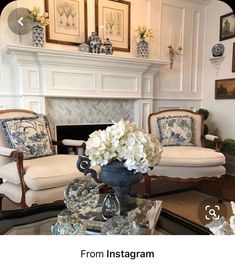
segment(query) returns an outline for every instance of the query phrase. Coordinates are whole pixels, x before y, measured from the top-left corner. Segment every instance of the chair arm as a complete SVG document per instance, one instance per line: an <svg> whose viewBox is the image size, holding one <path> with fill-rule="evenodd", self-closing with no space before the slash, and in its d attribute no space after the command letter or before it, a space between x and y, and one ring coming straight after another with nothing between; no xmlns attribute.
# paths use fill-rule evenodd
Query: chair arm
<svg viewBox="0 0 235 265"><path fill-rule="evenodd" d="M82 147L85 143L85 141L81 140L66 139L63 139L62 142L63 145L67 146Z"/></svg>
<svg viewBox="0 0 235 265"><path fill-rule="evenodd" d="M220 137L208 134L206 136L205 134L205 139L214 143L215 145L215 149L218 153L219 152L222 146L222 141Z"/></svg>
<svg viewBox="0 0 235 265"><path fill-rule="evenodd" d="M78 153L80 154L84 154L85 152L85 150L86 146L85 141L81 140L68 139L64 139L61 141L54 141L54 140L52 141L54 145L62 146L73 147L81 148L82 149L82 153Z"/></svg>
<svg viewBox="0 0 235 265"><path fill-rule="evenodd" d="M8 157L11 157L12 152L16 151L16 149L9 148L5 147L0 147L0 155Z"/></svg>
<svg viewBox="0 0 235 265"><path fill-rule="evenodd" d="M22 191L22 195L21 204L25 205L25 195L28 189L29 189L25 183L24 178L25 171L23 163L23 152L17 151L12 151L10 157L16 160L16 165L18 173L20 179L20 183Z"/></svg>

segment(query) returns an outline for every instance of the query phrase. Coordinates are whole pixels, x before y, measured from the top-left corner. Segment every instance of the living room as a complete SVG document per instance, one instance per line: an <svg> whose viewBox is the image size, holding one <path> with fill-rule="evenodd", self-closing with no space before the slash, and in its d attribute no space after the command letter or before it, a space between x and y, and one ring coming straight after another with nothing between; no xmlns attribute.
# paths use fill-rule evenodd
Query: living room
<svg viewBox="0 0 235 265"><path fill-rule="evenodd" d="M218 136L207 140L221 139L220 153L224 155L226 162L223 166L226 170L221 198L217 197L218 182L211 183L206 180L199 183L170 182L164 179L150 178L152 192L146 193L147 182L142 181L131 188L131 195L163 201L165 219L169 211L201 226L199 208L201 202L210 198L222 199L230 218L232 211L229 202L235 200L234 188L235 164L235 121L232 114L235 109L234 101L235 46L234 42L235 26L233 11L225 2L214 0L127 0L123 1L105 0L86 0L62 1L36 0L32 1L20 0L6 3L0 16L0 110L23 109L46 115L50 124L52 138L60 141L59 134L69 129L69 135L75 135L74 141L85 140L78 136L82 129L90 131L86 126L91 125L97 130L120 120L135 122L138 127L148 131L150 124L148 120L150 114L165 111L185 109L196 113L200 110L204 117L208 135ZM44 37L35 41L32 28L32 14L45 15L41 21ZM113 10L120 10L120 33L113 35L111 24ZM3 210L14 210L19 208L3 198ZM143 30L147 33L144 46L140 46ZM96 45L100 45L97 51L91 44L95 33ZM69 153L77 155L77 149L69 148ZM31 18L24 15L25 10L31 11ZM71 3L75 5L67 15ZM180 172L186 172L182 164ZM64 134L60 137L73 139ZM111 16L107 16L106 12L110 12ZM75 16L78 10L80 16ZM229 29L226 33L226 24Z"/></svg>

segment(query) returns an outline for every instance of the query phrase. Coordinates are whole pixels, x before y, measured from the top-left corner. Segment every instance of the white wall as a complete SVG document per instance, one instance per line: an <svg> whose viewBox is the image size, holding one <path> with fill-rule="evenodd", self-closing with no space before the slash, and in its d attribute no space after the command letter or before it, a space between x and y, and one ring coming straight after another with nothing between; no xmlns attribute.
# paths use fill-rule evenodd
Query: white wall
<svg viewBox="0 0 235 265"><path fill-rule="evenodd" d="M204 61L205 65L204 80L203 93L203 97L202 106L209 110L210 114L209 118L207 122L209 129L213 131L213 130L217 128L222 139L230 138L235 139L235 120L234 116L235 112L235 99L225 100L215 100L215 80L231 78L235 78L235 73L232 73L232 54L233 44L235 41L235 39L233 38L220 42L225 46L224 59L225 60L221 63L218 74L214 67L208 59L212 57L211 50L212 46L219 42L220 16L228 13L232 11L230 7L223 2L214 0L209 3L208 7L206 23L205 50L205 57ZM235 175L235 161L234 157L227 156L227 161L226 166L228 174Z"/></svg>
<svg viewBox="0 0 235 265"><path fill-rule="evenodd" d="M212 57L211 50L214 44L218 43L219 41L220 16L230 12L232 12L231 8L223 2L219 1L211 1L208 6L206 29L205 46L205 65L203 97L203 107L210 111L210 116L208 122L209 127L213 130L217 127L222 138L231 138L235 139L235 120L234 116L235 112L235 99L225 100L215 100L215 80L220 79L235 78L235 73L232 73L231 69L232 67L232 50L233 42L235 42L234 38L229 39L221 42L225 47L225 51L224 54L225 58L220 67L219 73L217 77L215 67L210 63L209 58Z"/></svg>
<svg viewBox="0 0 235 265"><path fill-rule="evenodd" d="M193 110L197 109L201 106L203 78L203 52L205 16L206 5L200 1L176 0L161 0L160 7L161 16L160 17L160 29L160 54L162 59L169 58L169 50L168 48L170 36L170 28L172 32L171 44L176 51L181 44L183 48L181 55L175 57L174 63L172 69L164 68L161 72L158 89L155 92L155 99L154 110L157 111L169 108L185 108ZM180 41L180 30L182 34L182 41Z"/></svg>

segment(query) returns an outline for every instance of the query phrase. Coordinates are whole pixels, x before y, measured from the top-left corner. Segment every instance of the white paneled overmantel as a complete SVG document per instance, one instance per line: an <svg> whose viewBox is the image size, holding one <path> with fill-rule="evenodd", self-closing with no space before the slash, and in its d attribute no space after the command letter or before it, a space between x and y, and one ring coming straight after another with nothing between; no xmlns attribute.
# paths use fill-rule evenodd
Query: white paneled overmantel
<svg viewBox="0 0 235 265"><path fill-rule="evenodd" d="M4 48L4 52L11 66L12 84L12 91L21 99L21 107L32 109L39 112L45 112L45 101L47 97L64 98L92 98L103 99L108 98L115 99L132 99L136 101L135 119L138 123L143 124L142 120L146 118L141 116L139 110L143 108L151 112L153 103L154 91L159 82L155 80L159 78L160 69L165 66L169 65L169 61L132 58L99 54L84 53L80 52L31 47L29 46L7 45ZM145 117L148 113L145 110Z"/></svg>
<svg viewBox="0 0 235 265"><path fill-rule="evenodd" d="M169 41L175 50L181 45L183 49L180 55L175 57L173 68L169 69L165 68L161 70L160 81L156 95L156 100L154 103L154 111L158 111L163 109L181 107L192 109L200 108L202 100L203 88L204 61L206 52L208 51L204 50L205 34L206 4L211 0L190 0L161 0L160 6L159 8L161 12L159 21L160 25L160 37L161 41L160 46L160 58L169 58L169 48L168 50Z"/></svg>

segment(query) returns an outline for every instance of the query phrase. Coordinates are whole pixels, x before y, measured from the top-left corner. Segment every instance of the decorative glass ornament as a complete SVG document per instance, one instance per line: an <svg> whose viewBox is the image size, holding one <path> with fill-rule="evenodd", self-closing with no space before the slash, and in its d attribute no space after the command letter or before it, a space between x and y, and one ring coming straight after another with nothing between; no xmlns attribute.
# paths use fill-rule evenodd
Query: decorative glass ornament
<svg viewBox="0 0 235 265"><path fill-rule="evenodd" d="M80 218L77 213L72 213L70 210L66 209L62 211L58 216L56 224L51 226L51 233L54 235L83 235L87 233L85 225L82 222Z"/></svg>
<svg viewBox="0 0 235 265"><path fill-rule="evenodd" d="M105 223L102 228L101 233L103 235L140 235L141 233L140 228L136 222L128 218L121 216L114 216Z"/></svg>
<svg viewBox="0 0 235 265"><path fill-rule="evenodd" d="M82 179L78 178L80 179L76 179L69 184L65 190L64 199L65 204L67 208L73 212L87 213L92 211L97 205L99 200L99 190L95 181L91 178L86 178Z"/></svg>
<svg viewBox="0 0 235 265"><path fill-rule="evenodd" d="M119 201L115 195L111 193L107 194L103 202L102 207L102 215L105 220L106 220L113 217L114 216L120 215L120 205Z"/></svg>
<svg viewBox="0 0 235 265"><path fill-rule="evenodd" d="M89 52L89 45L85 43L83 43L78 46L80 52Z"/></svg>

